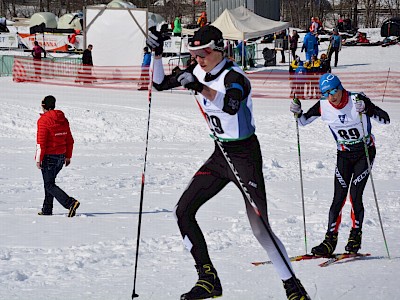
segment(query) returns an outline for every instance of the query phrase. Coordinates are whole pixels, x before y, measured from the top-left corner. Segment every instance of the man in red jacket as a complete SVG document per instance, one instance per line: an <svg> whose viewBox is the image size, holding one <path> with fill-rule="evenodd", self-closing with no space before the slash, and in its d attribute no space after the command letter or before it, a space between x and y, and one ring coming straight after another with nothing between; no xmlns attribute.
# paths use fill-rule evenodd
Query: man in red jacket
<svg viewBox="0 0 400 300"><path fill-rule="evenodd" d="M57 175L61 170L64 164L67 166L70 164L72 155L74 141L70 130L69 123L61 110L55 110L55 104L56 100L54 96L48 95L42 101L42 107L43 111L37 123L37 144L35 157L37 168L41 169L44 181L45 197L42 209L39 215L52 215L53 203L54 197L65 208L69 210L68 217L74 217L79 206L80 202L73 198L68 196L62 189L55 184L55 180Z"/></svg>

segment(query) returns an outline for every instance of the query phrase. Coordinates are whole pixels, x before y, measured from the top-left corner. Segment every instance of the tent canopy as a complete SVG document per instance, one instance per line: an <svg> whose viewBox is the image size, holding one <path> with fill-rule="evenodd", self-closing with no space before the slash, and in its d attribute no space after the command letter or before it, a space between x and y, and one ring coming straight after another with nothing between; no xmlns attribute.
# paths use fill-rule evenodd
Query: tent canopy
<svg viewBox="0 0 400 300"><path fill-rule="evenodd" d="M231 10L225 9L223 13L210 25L212 25L218 28L222 31L224 39L235 40L244 40L261 37L289 28L289 23L271 20L260 16L254 13L242 6L241 6ZM193 34L194 30L186 30L182 30L184 34Z"/></svg>
<svg viewBox="0 0 400 300"><path fill-rule="evenodd" d="M50 12L40 12L32 15L30 19L30 27L32 27L44 23L46 28L57 28L57 20L56 15Z"/></svg>
<svg viewBox="0 0 400 300"><path fill-rule="evenodd" d="M57 28L60 29L69 29L82 30L82 27L79 16L76 14L72 13L68 13L66 14L65 14L58 19Z"/></svg>

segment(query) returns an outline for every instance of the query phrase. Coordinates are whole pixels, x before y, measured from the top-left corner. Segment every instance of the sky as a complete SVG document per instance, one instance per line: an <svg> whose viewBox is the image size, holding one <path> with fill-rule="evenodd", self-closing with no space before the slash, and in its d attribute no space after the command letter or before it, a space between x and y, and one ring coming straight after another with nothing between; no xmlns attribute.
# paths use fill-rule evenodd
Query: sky
<svg viewBox="0 0 400 300"><path fill-rule="evenodd" d="M141 183L145 148L148 111L148 94L144 91L113 90L12 82L12 78L4 77L0 79L1 102L0 119L0 299L130 299L132 294ZM153 92L152 100L143 212L136 289L140 299L178 299L182 293L189 291L197 279L192 256L185 250L172 210L192 176L214 150L204 121L193 98L187 91ZM400 162L400 111L399 100L373 102L390 114L391 124L386 126L373 122L373 132L376 138L377 154L372 173L384 229L391 258L388 259L370 181L364 193L365 218L361 253L372 253L367 259L340 263L324 268L317 266L324 259L293 262L293 267L312 299L334 300L342 299L398 299L398 279L400 275L400 226L398 219L400 212L399 166ZM234 184L230 184L201 208L197 217L207 241L211 257L221 279L225 299L285 299L285 293L277 273L272 265L255 267L250 262L268 260L267 255L253 236L246 216L244 201ZM255 97L253 101L257 135L260 140L271 227L284 244L290 256L306 253L304 233L295 120L289 110L290 99L277 101ZM57 98L57 107L65 113L70 122L75 144L71 165L60 171L57 182L67 193L81 202L75 218L67 218L65 209L55 202L53 216L38 216L44 196L42 177L35 165L36 123L39 116L41 99L50 93ZM333 195L333 179L336 160L336 145L326 125L318 119L308 127L299 128L308 250L322 241L327 225L328 211ZM345 73L391 68L400 71L393 63L400 54L400 46L386 47L344 47L340 55L338 71ZM351 226L350 206L346 203L336 252L343 252ZM303 101L304 110L311 107L315 100Z"/></svg>

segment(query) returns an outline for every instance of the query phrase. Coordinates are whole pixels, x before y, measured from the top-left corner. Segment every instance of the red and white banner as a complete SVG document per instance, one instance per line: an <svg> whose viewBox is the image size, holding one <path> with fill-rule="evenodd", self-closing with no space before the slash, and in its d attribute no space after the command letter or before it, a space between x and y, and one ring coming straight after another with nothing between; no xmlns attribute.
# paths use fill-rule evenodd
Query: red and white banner
<svg viewBox="0 0 400 300"><path fill-rule="evenodd" d="M66 34L46 34L48 33L40 34L27 34L19 33L19 38L21 43L25 45L28 49L32 49L34 45L34 41L38 41L39 45L43 47L47 51L68 51L68 45L71 45L72 48L83 49L83 37L80 35L77 36L73 34L70 35ZM73 35L74 37L74 43L71 43L71 38L68 38Z"/></svg>

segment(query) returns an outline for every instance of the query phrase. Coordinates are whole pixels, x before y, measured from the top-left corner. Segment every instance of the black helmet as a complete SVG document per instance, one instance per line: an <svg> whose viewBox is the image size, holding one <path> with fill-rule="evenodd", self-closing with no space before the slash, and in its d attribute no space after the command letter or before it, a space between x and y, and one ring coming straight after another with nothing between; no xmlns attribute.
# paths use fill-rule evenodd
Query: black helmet
<svg viewBox="0 0 400 300"><path fill-rule="evenodd" d="M207 48L211 48L214 50L222 52L224 51L224 42L222 32L218 28L211 25L207 25L202 27L194 33L193 38L189 41L188 48L190 50L197 50Z"/></svg>

